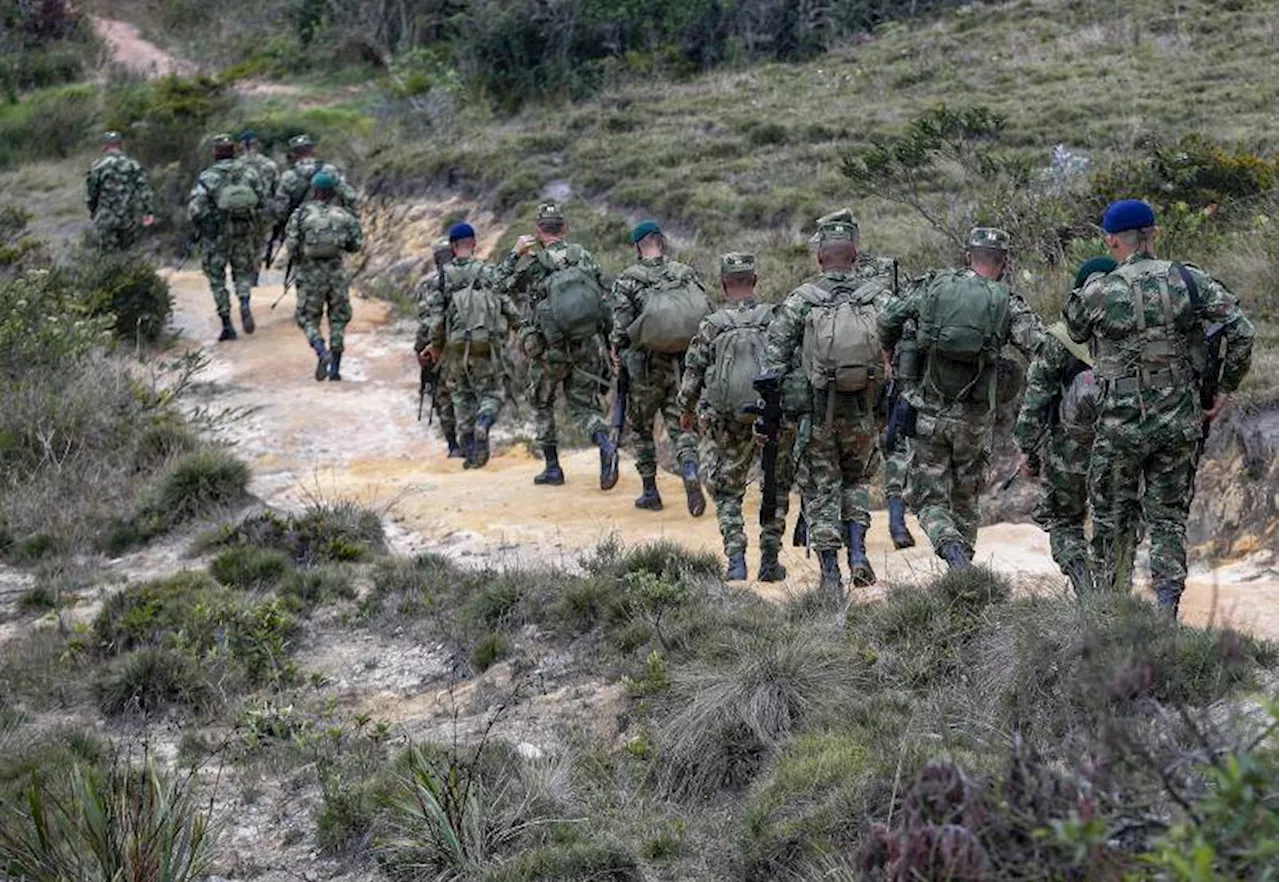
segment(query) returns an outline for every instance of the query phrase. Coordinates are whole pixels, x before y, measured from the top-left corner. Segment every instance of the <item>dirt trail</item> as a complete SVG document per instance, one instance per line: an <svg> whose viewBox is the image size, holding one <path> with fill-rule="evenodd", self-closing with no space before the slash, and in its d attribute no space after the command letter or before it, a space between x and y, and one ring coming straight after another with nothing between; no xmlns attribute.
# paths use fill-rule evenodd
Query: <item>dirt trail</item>
<svg viewBox="0 0 1280 882"><path fill-rule="evenodd" d="M628 544L666 537L693 548L720 551L720 540L713 511L698 520L687 516L679 478L664 474L658 480L668 509L660 513L639 512L632 506L640 483L625 455L618 487L606 494L596 487L598 458L594 449L568 452L561 458L569 481L561 488L537 488L530 482L541 464L520 445L502 449L511 440L509 411L494 436L499 450L484 471L463 472L460 460L448 460L437 430L416 421L418 367L410 355L413 326L394 319L387 303L355 297L341 384L318 383L311 377L315 358L292 319L295 300L292 291L273 312L268 306L279 294L279 283L265 285L254 294L258 333L232 343L214 344L218 326L207 284L198 272L173 275L176 322L192 345L204 346L213 360L206 378L216 384L214 406L250 408L252 412L227 430L254 468L254 492L271 505L295 507L311 496L353 498L387 510L393 541L401 551L435 550L478 565L533 564L574 565L583 554L614 532ZM1245 563L1193 576L1184 600L1185 618L1203 623L1216 608L1216 618L1274 638L1277 628L1276 571ZM1046 534L1031 524L999 524L981 530L977 559L1013 576L1022 591L1059 592L1067 589L1050 558ZM885 512L875 512L868 540L870 557L882 579L897 580L938 572L939 564L927 545L895 553L888 538ZM791 577L781 585L752 585L765 596L780 597L816 582L817 562L788 547L783 556ZM753 524L759 499L749 497L745 514ZM755 549L748 557L754 573Z"/></svg>
<svg viewBox="0 0 1280 882"><path fill-rule="evenodd" d="M174 56L142 37L136 26L124 21L91 16L95 32L108 48L113 61L133 73L147 77L160 77L172 74L187 75L195 72L195 65Z"/></svg>

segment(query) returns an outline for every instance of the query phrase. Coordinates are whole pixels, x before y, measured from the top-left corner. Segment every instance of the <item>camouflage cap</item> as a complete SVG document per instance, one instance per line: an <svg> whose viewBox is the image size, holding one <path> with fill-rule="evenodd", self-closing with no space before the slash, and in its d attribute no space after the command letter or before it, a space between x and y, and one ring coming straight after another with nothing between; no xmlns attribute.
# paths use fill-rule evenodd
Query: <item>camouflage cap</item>
<svg viewBox="0 0 1280 882"><path fill-rule="evenodd" d="M1010 251L1011 235L1003 229L988 227L975 227L970 231L967 242L969 248L983 248L1004 251Z"/></svg>
<svg viewBox="0 0 1280 882"><path fill-rule="evenodd" d="M229 133L219 133L213 137L212 144L213 148L231 147L235 146L234 138Z"/></svg>
<svg viewBox="0 0 1280 882"><path fill-rule="evenodd" d="M554 202L543 202L538 205L536 213L536 217L537 221L563 221L565 218L562 210L558 204Z"/></svg>
<svg viewBox="0 0 1280 882"><path fill-rule="evenodd" d="M754 254L747 252L730 252L722 255L720 259L720 270L721 276L725 276L745 274L754 274L756 270L756 258Z"/></svg>
<svg viewBox="0 0 1280 882"><path fill-rule="evenodd" d="M850 209L845 208L820 217L816 222L817 229L809 242L816 244L826 241L839 239L856 240L859 235L859 226Z"/></svg>
<svg viewBox="0 0 1280 882"><path fill-rule="evenodd" d="M313 147L314 143L310 136L304 133L295 136L289 139L288 146L290 150L295 150L300 148Z"/></svg>
<svg viewBox="0 0 1280 882"><path fill-rule="evenodd" d="M450 240L446 237L436 239L433 243L432 246L434 252L451 252L452 248Z"/></svg>
<svg viewBox="0 0 1280 882"><path fill-rule="evenodd" d="M103 133L101 141L105 144L111 144L120 143L123 141L123 137L122 133L116 130L109 130Z"/></svg>

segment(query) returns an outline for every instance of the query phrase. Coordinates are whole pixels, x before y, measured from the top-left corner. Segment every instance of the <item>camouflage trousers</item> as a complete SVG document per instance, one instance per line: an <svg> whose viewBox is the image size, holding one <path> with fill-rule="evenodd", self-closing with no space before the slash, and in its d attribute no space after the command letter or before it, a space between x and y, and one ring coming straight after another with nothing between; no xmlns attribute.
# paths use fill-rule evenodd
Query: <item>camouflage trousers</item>
<svg viewBox="0 0 1280 882"><path fill-rule="evenodd" d="M457 421L453 394L454 390L452 380L447 371L441 370L432 396L432 406L439 419L441 432L446 438L457 431Z"/></svg>
<svg viewBox="0 0 1280 882"><path fill-rule="evenodd" d="M910 441L904 437L899 437L894 447L888 451L878 444L873 450L869 460L865 479L855 491L853 507L858 514L854 519L861 523L870 523L871 502L870 493L871 484L879 474L883 465L884 496L886 500L904 497L911 456Z"/></svg>
<svg viewBox="0 0 1280 882"><path fill-rule="evenodd" d="M917 416L916 431L911 443L912 455L907 498L936 553L947 542L961 543L971 558L975 546L980 518L979 499L988 469L993 430L989 420L979 416L969 419L937 416L920 411Z"/></svg>
<svg viewBox="0 0 1280 882"><path fill-rule="evenodd" d="M1094 444L1089 471L1089 497L1093 515L1092 562L1096 584L1101 591L1128 590L1128 571L1145 522L1151 537L1150 565L1152 584L1182 591L1186 577L1186 524L1193 493L1199 446L1198 437L1151 438L1114 432L1100 432Z"/></svg>
<svg viewBox="0 0 1280 882"><path fill-rule="evenodd" d="M633 443L637 472L643 478L657 476L657 450L655 440L655 417L660 413L677 462L682 466L687 462L698 463L697 436L682 430L680 424L681 412L677 403L680 381L680 366L684 356L631 352L626 355L630 377L630 385L627 403L627 419Z"/></svg>
<svg viewBox="0 0 1280 882"><path fill-rule="evenodd" d="M497 418L502 406L505 393L505 377L500 353L480 355L472 354L466 357L461 353L446 352L440 380L448 387L451 406L451 417L456 431L463 435L474 432L476 421L483 416L492 424Z"/></svg>
<svg viewBox="0 0 1280 882"><path fill-rule="evenodd" d="M136 224L119 224L102 222L95 220L94 224L96 248L100 251L110 253L127 251L135 246L141 237L141 233L144 228Z"/></svg>
<svg viewBox="0 0 1280 882"><path fill-rule="evenodd" d="M540 447L556 446L557 434L554 410L557 397L562 388L570 415L588 438L607 429L607 424L601 412L603 403L601 385L608 375L597 337L567 342L564 346L548 348L543 354L530 360L529 377L529 395L535 416L536 440Z"/></svg>
<svg viewBox="0 0 1280 882"><path fill-rule="evenodd" d="M307 261L298 266L297 279L298 303L294 319L310 341L323 338L320 327L323 316L327 313L330 333L329 348L341 351L344 347L344 331L353 314L348 294L348 278L340 259L319 261Z"/></svg>
<svg viewBox="0 0 1280 882"><path fill-rule="evenodd" d="M220 236L202 248L202 269L210 284L218 315L224 317L230 315L231 307L226 277L229 265L237 297L242 300L249 298L258 256L257 230L252 230L242 235L230 235Z"/></svg>
<svg viewBox="0 0 1280 882"><path fill-rule="evenodd" d="M748 545L742 507L752 469L761 454L761 444L751 424L716 420L707 426L711 444L708 454L708 485L714 504L726 556L744 553ZM792 454L795 435L794 430L784 430L781 435L775 475L777 486L777 507L773 519L761 529L760 548L766 551L780 551L788 511L790 489L794 480L794 460Z"/></svg>
<svg viewBox="0 0 1280 882"><path fill-rule="evenodd" d="M1049 534L1052 557L1065 574L1073 562L1089 560L1089 545L1085 535L1085 524L1088 512L1088 470L1092 447L1092 438L1076 438L1055 427L1042 451L1037 503L1032 519Z"/></svg>
<svg viewBox="0 0 1280 882"><path fill-rule="evenodd" d="M809 545L816 550L837 550L845 544L843 522L850 521L870 525L868 482L876 454L876 436L874 420L860 394L840 396L835 407L828 412L825 394L818 394L800 459L799 480L809 534Z"/></svg>

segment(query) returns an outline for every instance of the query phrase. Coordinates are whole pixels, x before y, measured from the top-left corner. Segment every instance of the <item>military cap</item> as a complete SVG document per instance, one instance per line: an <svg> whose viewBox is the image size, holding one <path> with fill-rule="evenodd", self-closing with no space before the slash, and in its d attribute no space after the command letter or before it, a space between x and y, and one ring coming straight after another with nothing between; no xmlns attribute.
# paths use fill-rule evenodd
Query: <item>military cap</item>
<svg viewBox="0 0 1280 882"><path fill-rule="evenodd" d="M235 142L232 136L226 133L219 133L213 137L212 144L215 148L222 147L234 147Z"/></svg>
<svg viewBox="0 0 1280 882"><path fill-rule="evenodd" d="M313 147L314 143L310 136L304 133L290 138L288 145L290 150L294 150L306 147Z"/></svg>
<svg viewBox="0 0 1280 882"><path fill-rule="evenodd" d="M442 237L434 241L432 247L434 252L447 252L451 251L451 243L448 237Z"/></svg>
<svg viewBox="0 0 1280 882"><path fill-rule="evenodd" d="M112 130L108 130L102 136L102 142L107 144L116 143L121 143L123 140L123 136L120 131Z"/></svg>
<svg viewBox="0 0 1280 882"><path fill-rule="evenodd" d="M1090 259L1081 264L1075 277L1073 288L1078 289L1083 286L1090 276L1100 273L1109 273L1117 269L1117 262L1112 258L1105 256L1098 256Z"/></svg>
<svg viewBox="0 0 1280 882"><path fill-rule="evenodd" d="M817 229L810 241L815 244L831 240L844 239L853 240L857 239L859 234L859 226L850 209L845 208L820 217L816 222Z"/></svg>
<svg viewBox="0 0 1280 882"><path fill-rule="evenodd" d="M320 171L312 177L311 182L312 186L317 190L332 190L336 185L336 178L331 174L324 171Z"/></svg>
<svg viewBox="0 0 1280 882"><path fill-rule="evenodd" d="M240 133L238 140L244 142L257 141L258 137L255 131L251 129L246 129Z"/></svg>
<svg viewBox="0 0 1280 882"><path fill-rule="evenodd" d="M650 219L639 222L634 228L631 235L631 240L633 244L637 243L646 237L653 234L657 234L661 235L661 229L656 221Z"/></svg>
<svg viewBox="0 0 1280 882"><path fill-rule="evenodd" d="M476 234L474 229L469 223L463 222L454 224L449 230L448 235L448 243L470 238L475 238Z"/></svg>
<svg viewBox="0 0 1280 882"><path fill-rule="evenodd" d="M543 202L538 205L535 218L539 221L564 221L564 215L559 205L554 202Z"/></svg>
<svg viewBox="0 0 1280 882"><path fill-rule="evenodd" d="M720 272L722 276L745 274L754 274L756 270L756 258L754 254L747 252L730 252L722 255L720 261Z"/></svg>
<svg viewBox="0 0 1280 882"><path fill-rule="evenodd" d="M1011 238L1009 233L1002 229L991 227L975 227L970 231L967 242L968 248L982 248L1003 251L1009 251Z"/></svg>
<svg viewBox="0 0 1280 882"><path fill-rule="evenodd" d="M1109 234L1115 234L1135 229L1142 229L1156 226L1156 219L1152 207L1143 200L1127 199L1114 202L1106 209L1102 221L1103 230Z"/></svg>

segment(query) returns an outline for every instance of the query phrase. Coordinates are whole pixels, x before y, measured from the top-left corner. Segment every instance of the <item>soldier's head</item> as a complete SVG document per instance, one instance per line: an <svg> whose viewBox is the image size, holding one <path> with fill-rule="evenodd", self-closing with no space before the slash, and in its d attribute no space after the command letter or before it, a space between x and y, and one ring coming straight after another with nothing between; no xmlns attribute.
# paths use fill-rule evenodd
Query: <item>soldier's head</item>
<svg viewBox="0 0 1280 882"><path fill-rule="evenodd" d="M213 156L217 160L231 159L235 157L235 143L231 135L223 133L214 136L212 143Z"/></svg>
<svg viewBox="0 0 1280 882"><path fill-rule="evenodd" d="M433 244L433 258L437 268L442 267L450 262L454 256L450 240L447 237L436 240Z"/></svg>
<svg viewBox="0 0 1280 882"><path fill-rule="evenodd" d="M453 225L449 230L448 239L451 252L453 256L462 258L471 257L476 248L476 232L470 224L465 222L461 222Z"/></svg>
<svg viewBox="0 0 1280 882"><path fill-rule="evenodd" d="M311 183L316 199L326 202L332 199L337 182L334 176L327 172L322 171L312 176Z"/></svg>
<svg viewBox="0 0 1280 882"><path fill-rule="evenodd" d="M535 235L541 244L546 245L563 240L568 232L568 226L563 213L559 205L553 202L543 202L537 208L535 226Z"/></svg>
<svg viewBox="0 0 1280 882"><path fill-rule="evenodd" d="M857 262L859 251L860 232L858 223L850 210L846 208L821 217L816 222L817 229L810 241L817 246L817 261L824 271L846 271L852 269Z"/></svg>
<svg viewBox="0 0 1280 882"><path fill-rule="evenodd" d="M1078 270L1073 283L1073 290L1080 290L1093 275L1110 273L1117 268L1117 262L1109 257L1094 257L1082 263Z"/></svg>
<svg viewBox="0 0 1280 882"><path fill-rule="evenodd" d="M976 227L969 232L965 257L965 264L981 277L991 280L999 280L1004 274L1009 264L1010 235L1002 229L991 227Z"/></svg>
<svg viewBox="0 0 1280 882"><path fill-rule="evenodd" d="M757 282L755 254L747 252L730 252L723 255L720 260L720 272L721 282L726 298L730 301L740 301L754 297Z"/></svg>
<svg viewBox="0 0 1280 882"><path fill-rule="evenodd" d="M1154 254L1154 242L1157 231L1155 214L1151 206L1143 200L1127 199L1112 203L1103 214L1102 225L1106 243L1113 257L1120 262L1138 252Z"/></svg>
<svg viewBox="0 0 1280 882"><path fill-rule="evenodd" d="M103 134L101 141L102 143L102 152L117 152L123 149L123 136L121 132L114 130L109 130Z"/></svg>
<svg viewBox="0 0 1280 882"><path fill-rule="evenodd" d="M314 143L310 136L306 134L300 134L291 138L288 143L289 154L291 159L295 162L303 158L309 157L314 155Z"/></svg>
<svg viewBox="0 0 1280 882"><path fill-rule="evenodd" d="M664 253L665 239L657 222L653 220L644 220L635 226L631 235L631 240L641 258L653 258L660 257Z"/></svg>
<svg viewBox="0 0 1280 882"><path fill-rule="evenodd" d="M246 154L258 152L260 148L260 143L255 131L247 129L240 133L239 137L242 153Z"/></svg>

